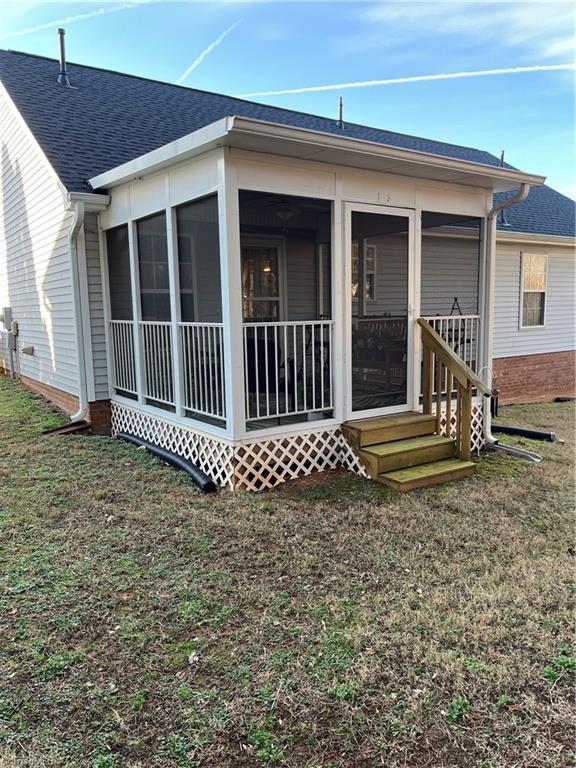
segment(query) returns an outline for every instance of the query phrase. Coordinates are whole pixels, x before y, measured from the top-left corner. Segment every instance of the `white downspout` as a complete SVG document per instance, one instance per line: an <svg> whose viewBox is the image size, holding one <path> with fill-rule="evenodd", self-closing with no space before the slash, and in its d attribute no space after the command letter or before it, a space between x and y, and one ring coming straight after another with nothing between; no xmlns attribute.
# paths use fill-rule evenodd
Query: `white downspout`
<svg viewBox="0 0 576 768"><path fill-rule="evenodd" d="M86 361L83 329L80 281L78 258L77 237L84 223L84 202L72 202L68 209L73 212L73 216L70 234L70 250L72 283L78 363L79 389L79 410L70 416L70 422L82 421L85 417L88 409L88 400L86 374Z"/></svg>
<svg viewBox="0 0 576 768"><path fill-rule="evenodd" d="M486 293L485 312L486 317L484 359L487 363L485 369L486 373L485 378L488 388L491 389L493 384L493 373L492 369L493 355L493 335L495 292L497 215L503 210L524 201L530 192L530 184L522 183L517 194L493 206L487 216L487 227L486 238L488 250L486 264L485 289ZM518 455L533 461L540 461L541 457L530 452L501 445L491 432L491 414L489 400L485 398L483 418L483 431L486 447L495 448Z"/></svg>

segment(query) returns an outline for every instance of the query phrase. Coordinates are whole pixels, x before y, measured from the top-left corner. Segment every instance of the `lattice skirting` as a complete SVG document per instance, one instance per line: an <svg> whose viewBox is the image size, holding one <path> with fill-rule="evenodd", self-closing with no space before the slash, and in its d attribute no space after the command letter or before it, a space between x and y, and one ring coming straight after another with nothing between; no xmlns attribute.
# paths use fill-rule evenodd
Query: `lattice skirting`
<svg viewBox="0 0 576 768"><path fill-rule="evenodd" d="M236 490L260 491L277 485L288 480L320 471L342 467L365 477L366 473L338 427L323 428L319 424L315 429L273 438L248 440L235 445L227 441L200 433L191 428L123 404L112 403L112 434L128 432L174 452L196 464L220 486Z"/></svg>
<svg viewBox="0 0 576 768"><path fill-rule="evenodd" d="M112 402L111 407L112 434L127 432L173 452L191 461L199 467L220 486L232 488L234 483L233 449L231 443L198 432L155 415L138 409Z"/></svg>
<svg viewBox="0 0 576 768"><path fill-rule="evenodd" d="M483 407L482 402L472 402L472 430L471 447L473 451L478 452L484 447L483 418ZM450 423L450 437L456 438L456 400L452 405ZM446 404L443 402L442 409L441 429L443 434L447 434L446 423Z"/></svg>
<svg viewBox="0 0 576 768"><path fill-rule="evenodd" d="M366 473L338 426L322 428L321 423L313 429L274 438L257 438L237 444L198 432L191 428L124 404L112 403L112 433L128 432L174 452L196 464L220 486L236 490L262 491L288 480L320 471L341 467L365 477ZM482 403L474 403L472 422L472 449L478 451L484 446ZM451 416L450 434L455 437L456 421L454 407ZM442 431L446 432L445 406L443 408Z"/></svg>

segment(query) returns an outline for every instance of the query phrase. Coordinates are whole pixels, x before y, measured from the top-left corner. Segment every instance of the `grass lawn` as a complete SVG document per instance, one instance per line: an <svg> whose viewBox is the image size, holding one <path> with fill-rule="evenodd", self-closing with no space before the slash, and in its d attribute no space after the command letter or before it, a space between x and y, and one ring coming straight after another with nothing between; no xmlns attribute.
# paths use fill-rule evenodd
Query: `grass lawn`
<svg viewBox="0 0 576 768"><path fill-rule="evenodd" d="M566 444L518 442L544 454L546 461L536 466L494 453L482 458L478 474L462 482L403 495L343 473L326 474L323 484L295 483L269 493L202 496L185 476L128 444L104 437L40 437L41 430L62 420L26 391L0 376L0 496L2 604L0 610L0 767L5 768L126 768L290 766L296 768L544 767L573 765L572 692L575 659L571 649L574 576L574 408L571 403L502 408L502 421L555 430Z"/></svg>

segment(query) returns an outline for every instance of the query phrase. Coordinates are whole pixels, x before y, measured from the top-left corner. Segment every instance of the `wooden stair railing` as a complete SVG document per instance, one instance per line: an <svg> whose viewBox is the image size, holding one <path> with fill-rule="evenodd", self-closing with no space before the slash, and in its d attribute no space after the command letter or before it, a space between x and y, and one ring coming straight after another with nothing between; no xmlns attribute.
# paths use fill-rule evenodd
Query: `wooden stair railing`
<svg viewBox="0 0 576 768"><path fill-rule="evenodd" d="M456 454L461 460L469 461L471 456L472 412L472 396L474 388L485 395L491 394L484 383L433 328L427 320L418 317L417 322L420 327L423 347L423 366L422 375L423 413L436 416L436 433L441 434L442 406L442 395L445 382L446 400L446 433L449 438L451 432L452 396L454 384L456 384ZM435 398L435 412L433 415L433 402Z"/></svg>

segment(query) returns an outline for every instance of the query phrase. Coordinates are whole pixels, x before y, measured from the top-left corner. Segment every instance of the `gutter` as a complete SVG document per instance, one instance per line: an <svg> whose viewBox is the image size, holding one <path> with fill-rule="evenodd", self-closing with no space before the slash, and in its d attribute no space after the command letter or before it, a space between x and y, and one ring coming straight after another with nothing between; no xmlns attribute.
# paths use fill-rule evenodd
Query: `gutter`
<svg viewBox="0 0 576 768"><path fill-rule="evenodd" d="M82 310L77 241L78 235L84 224L84 215L85 211L84 202L77 202L71 201L68 207L73 213L73 218L70 233L70 249L72 285L75 315L75 327L78 362L79 386L79 410L70 416L70 422L74 423L85 419L88 408L88 401L86 371L86 358L83 329Z"/></svg>
<svg viewBox="0 0 576 768"><path fill-rule="evenodd" d="M519 448L501 445L492 433L491 414L490 407L486 405L490 401L485 399L484 403L483 424L483 431L486 448L490 450L498 450L535 463L540 463L542 459L541 455ZM490 241L493 245L492 250L493 252L497 235L496 230L496 218L501 211L524 201L528 196L530 189L530 183L522 182L517 194L506 200L493 206L487 215L487 219L490 229ZM495 269L495 254L492 252L492 261L489 290L490 296L494 295ZM492 389L492 369L487 369L487 386ZM490 334L489 342L490 346L488 358L492 362L492 343ZM491 312L493 308L493 301L491 300Z"/></svg>

